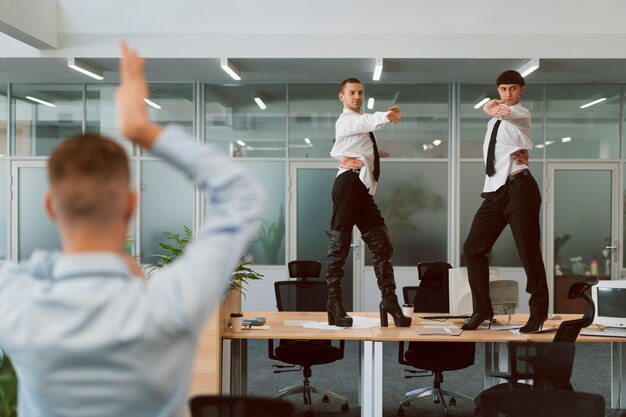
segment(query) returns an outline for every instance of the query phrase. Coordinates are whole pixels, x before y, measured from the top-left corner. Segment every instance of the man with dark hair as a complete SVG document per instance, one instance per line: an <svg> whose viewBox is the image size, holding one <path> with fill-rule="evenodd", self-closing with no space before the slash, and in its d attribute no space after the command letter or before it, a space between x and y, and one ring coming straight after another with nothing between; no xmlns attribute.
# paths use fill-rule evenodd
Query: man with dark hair
<svg viewBox="0 0 626 417"><path fill-rule="evenodd" d="M361 113L364 95L363 85L357 78L348 78L340 84L339 98L345 108L336 123L336 139L331 152L332 157L339 160L339 168L332 190L333 210L330 230L326 232L330 240L327 259L328 302L327 306L329 323L344 327L351 327L353 320L347 314L342 301L342 284L345 260L349 253L352 230L355 225L360 229L363 238L373 256L373 265L381 295L380 312L381 326L388 326L387 314L391 314L397 327L409 327L412 319L404 316L400 307L395 293L396 287L391 259L393 251L388 231L383 218L373 198L378 182L380 171L379 151L373 131L381 129L389 123L396 123L403 117L399 107L393 106L387 112Z"/></svg>
<svg viewBox="0 0 626 417"><path fill-rule="evenodd" d="M35 251L27 262L8 264L0 274L0 346L11 357L19 379L18 415L23 416L108 417L181 417L185 415L187 391L197 339L207 318L223 295L237 260L258 228L262 211L263 193L252 176L211 147L198 144L178 126L163 127L150 122L144 100L148 95L143 60L124 44L120 71L121 83L116 94L116 107L120 132L136 144L162 158L184 173L206 196L211 207L202 227L181 258L165 269L152 274L149 280L132 279L143 273L135 259L124 256L123 244L137 201L136 193L130 189L128 160L123 148L114 141L95 134L80 135L63 142L52 153L48 163L49 191L45 197L46 210L60 230L62 253Z"/></svg>
<svg viewBox="0 0 626 417"><path fill-rule="evenodd" d="M530 112L519 103L525 88L524 78L515 70L507 70L496 79L500 100L490 100L483 107L484 112L491 116L484 142L483 150L486 166L486 174L482 196L484 200L476 213L463 248L467 263L469 281L473 299L473 314L461 327L465 330L475 330L485 320L492 321L493 313L489 293L489 276L487 256L506 225L510 225L518 252L527 276L526 290L530 295L530 316L528 321L519 331L523 333L533 333L541 330L543 323L547 318L549 300L545 270L541 252L539 215L541 200L539 188L528 167L528 150L532 149Z"/></svg>

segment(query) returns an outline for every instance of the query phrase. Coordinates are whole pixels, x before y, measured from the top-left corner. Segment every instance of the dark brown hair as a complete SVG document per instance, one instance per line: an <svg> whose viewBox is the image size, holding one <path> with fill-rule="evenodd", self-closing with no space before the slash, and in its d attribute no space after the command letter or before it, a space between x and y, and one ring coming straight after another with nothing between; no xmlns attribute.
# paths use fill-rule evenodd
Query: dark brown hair
<svg viewBox="0 0 626 417"><path fill-rule="evenodd" d="M351 83L355 83L362 84L361 81L356 78L352 77L351 78L345 79L340 85L339 93L342 93L346 84Z"/></svg>
<svg viewBox="0 0 626 417"><path fill-rule="evenodd" d="M514 70L507 70L499 75L496 81L497 86L504 84L516 84L521 86L525 86L525 80L518 71Z"/></svg>
<svg viewBox="0 0 626 417"><path fill-rule="evenodd" d="M61 143L53 152L48 162L48 176L50 191L55 209L60 218L70 221L84 221L94 223L105 223L119 215L124 203L124 197L128 194L130 174L127 155L122 146L112 140L95 133L87 133L72 137Z"/></svg>

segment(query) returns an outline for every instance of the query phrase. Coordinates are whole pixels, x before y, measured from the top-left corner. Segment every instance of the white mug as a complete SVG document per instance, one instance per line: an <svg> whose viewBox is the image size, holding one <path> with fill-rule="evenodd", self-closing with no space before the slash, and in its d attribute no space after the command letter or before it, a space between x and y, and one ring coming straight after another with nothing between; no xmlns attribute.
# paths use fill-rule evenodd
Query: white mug
<svg viewBox="0 0 626 417"><path fill-rule="evenodd" d="M403 304L402 308L403 314L404 316L408 317L412 317L414 311L414 307L413 304Z"/></svg>
<svg viewBox="0 0 626 417"><path fill-rule="evenodd" d="M232 331L235 332L241 332L242 330L243 314L239 313L231 313L230 318L230 322Z"/></svg>

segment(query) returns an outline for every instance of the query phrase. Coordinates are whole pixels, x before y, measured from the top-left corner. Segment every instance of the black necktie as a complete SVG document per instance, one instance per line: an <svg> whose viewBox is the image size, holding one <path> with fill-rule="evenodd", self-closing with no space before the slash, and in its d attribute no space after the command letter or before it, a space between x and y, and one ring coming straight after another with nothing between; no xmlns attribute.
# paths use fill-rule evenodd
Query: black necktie
<svg viewBox="0 0 626 417"><path fill-rule="evenodd" d="M495 165L494 167L495 159L495 150L497 133L501 120L497 120L494 125L492 129L490 140L488 147L486 162L486 168L485 173L490 177L495 174Z"/></svg>
<svg viewBox="0 0 626 417"><path fill-rule="evenodd" d="M375 137L372 131L368 133L373 145L374 155L374 164L373 175L375 180L378 181L380 173L380 159L376 141Z"/></svg>

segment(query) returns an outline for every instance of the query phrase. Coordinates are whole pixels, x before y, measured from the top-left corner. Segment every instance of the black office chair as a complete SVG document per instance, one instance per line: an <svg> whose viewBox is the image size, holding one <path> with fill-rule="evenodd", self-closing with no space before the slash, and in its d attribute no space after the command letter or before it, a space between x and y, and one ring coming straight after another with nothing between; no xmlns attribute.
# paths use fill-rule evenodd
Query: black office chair
<svg viewBox="0 0 626 417"><path fill-rule="evenodd" d="M290 417L294 415L294 406L290 403L274 399L255 397L221 396L219 395L202 395L193 397L189 400L189 404L192 417Z"/></svg>
<svg viewBox="0 0 626 417"><path fill-rule="evenodd" d="M603 417L605 404L604 399L601 395L579 392L552 390L528 390L524 391L507 391L489 392L481 397L480 407L482 417Z"/></svg>
<svg viewBox="0 0 626 417"><path fill-rule="evenodd" d="M397 411L398 416L404 416L404 406L408 406L411 402L424 397L432 396L434 402L442 404L444 415L447 415L447 410L445 396L451 397L449 401L449 405L456 405L456 397L472 402L474 400L467 396L442 389L443 375L444 371L464 369L474 364L475 356L475 342L450 343L446 342L408 342L408 349L404 352L404 342L399 342L398 359L399 363L417 368L424 371L407 370L404 372L415 373L430 371L434 377L432 387L422 388L407 392ZM444 262L424 262L418 264L419 287L403 287L404 302L414 304L414 311L421 312L434 312L445 313L449 312L448 297L448 271L452 266ZM409 375L404 378L411 378L418 375Z"/></svg>
<svg viewBox="0 0 626 417"><path fill-rule="evenodd" d="M599 282L597 277L590 277L583 280L572 283L568 290L568 298L571 299L581 298L588 304L588 308L582 318L562 322L559 327L553 341L557 341L564 342L564 341L575 342L582 329L592 324L595 317L595 305L592 299L588 293L591 287Z"/></svg>
<svg viewBox="0 0 626 417"><path fill-rule="evenodd" d="M303 370L304 381L302 385L283 388L274 398L283 398L295 394L303 394L304 404L310 406L304 416L313 416L311 393L323 394L323 402L328 403L331 396L343 402L340 409L345 412L349 410L347 398L331 391L318 387L310 385L309 380L312 374L311 366L331 363L344 358L345 341L341 340L338 347L332 345L331 340L291 340L281 339L278 346L274 350L274 340L268 340L268 355L270 359L281 361L291 365L272 365L278 369L273 372L276 373ZM281 281L275 282L275 289L278 311L326 311L327 291L326 281L304 280L295 281Z"/></svg>
<svg viewBox="0 0 626 417"><path fill-rule="evenodd" d="M290 278L294 278L299 279L305 281L309 278L316 278L320 276L321 270L321 262L316 260L296 260L288 262L288 269Z"/></svg>

